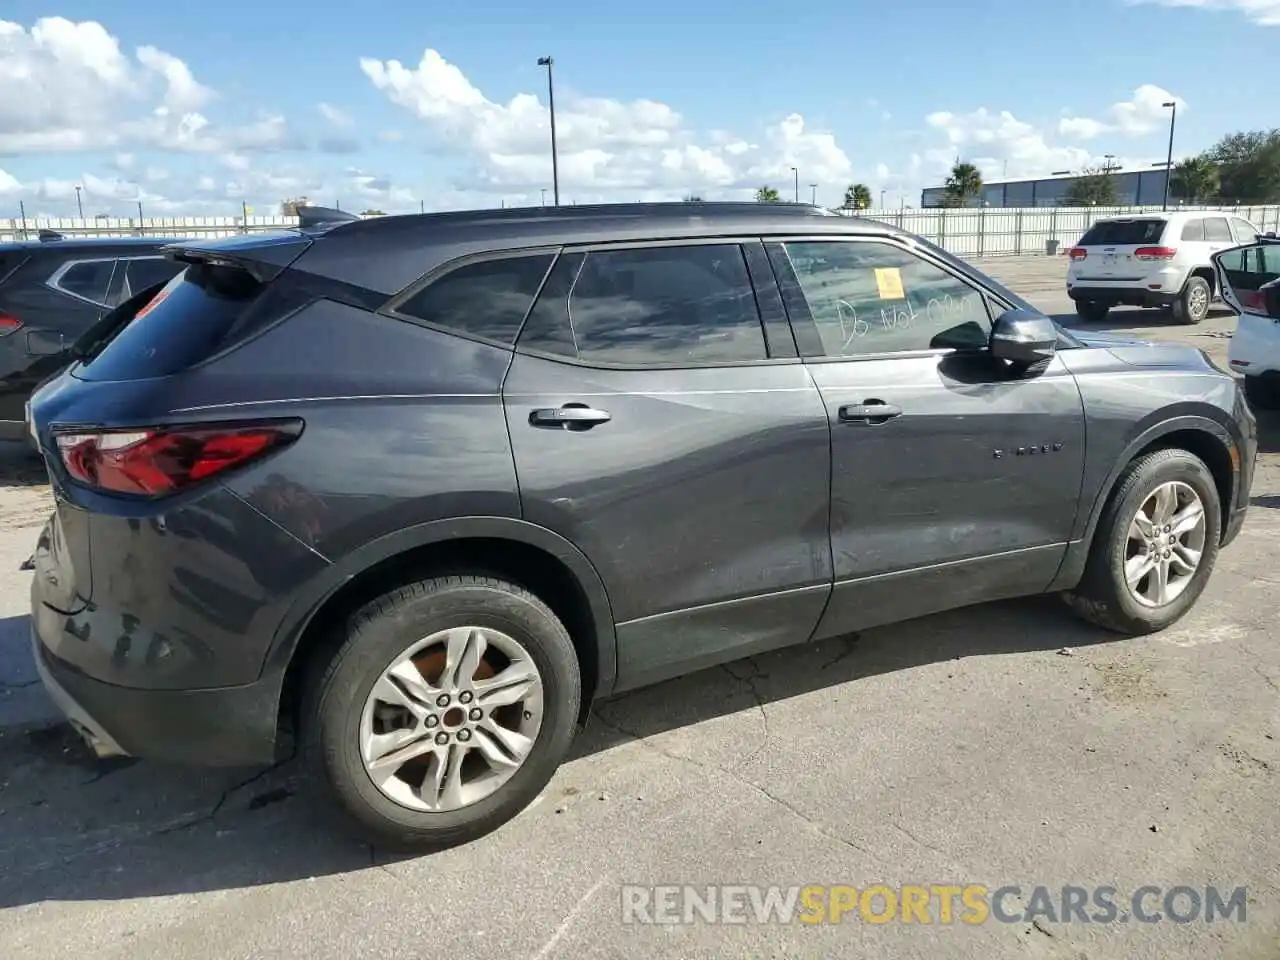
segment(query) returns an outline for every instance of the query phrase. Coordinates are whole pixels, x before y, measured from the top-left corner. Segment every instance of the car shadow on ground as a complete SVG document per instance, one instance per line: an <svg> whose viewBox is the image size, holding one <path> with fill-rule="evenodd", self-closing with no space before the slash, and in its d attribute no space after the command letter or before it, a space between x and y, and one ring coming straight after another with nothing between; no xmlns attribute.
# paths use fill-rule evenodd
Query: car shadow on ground
<svg viewBox="0 0 1280 960"><path fill-rule="evenodd" d="M12 441L0 441L0 487L37 487L47 485L49 481L46 466L39 454L26 444Z"/></svg>
<svg viewBox="0 0 1280 960"><path fill-rule="evenodd" d="M262 771L184 769L138 761L95 759L66 724L49 722L0 729L0 903L0 908L51 901L117 900L246 887L336 874L385 865L396 860L347 837L313 797L296 760ZM782 650L700 672L601 703L575 743L570 762L667 731L763 707L772 702L830 689L856 697L858 685L877 675L973 656L1009 655L1105 643L1116 637L1076 620L1055 597L1039 597L954 611L835 640ZM528 829L527 819L546 812L530 811L506 829Z"/></svg>

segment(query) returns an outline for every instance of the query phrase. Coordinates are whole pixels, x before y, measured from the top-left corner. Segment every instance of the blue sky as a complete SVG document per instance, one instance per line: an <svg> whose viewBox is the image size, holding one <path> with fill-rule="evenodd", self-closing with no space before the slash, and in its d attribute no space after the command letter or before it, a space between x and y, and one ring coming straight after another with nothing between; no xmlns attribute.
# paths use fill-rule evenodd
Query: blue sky
<svg viewBox="0 0 1280 960"><path fill-rule="evenodd" d="M552 187L543 54L554 55L562 201L745 197L766 182L790 197L797 167L802 198L836 205L849 182L866 182L887 205L918 204L920 187L938 182L956 155L979 164L989 179L1079 168L1108 154L1144 166L1164 158L1170 97L1179 101L1176 154L1194 153L1228 132L1276 125L1275 102L1236 94L1255 68L1207 52L1232 50L1261 57L1280 43L1280 0L1076 0L1070 5L989 0L975 4L763 3L752 0L652 0L642 6L501 0L472 5L221 0L214 4L7 1L0 17L0 215L74 215L78 184L86 212L169 214L236 214L242 201L267 214L286 196L388 211L535 203Z"/></svg>

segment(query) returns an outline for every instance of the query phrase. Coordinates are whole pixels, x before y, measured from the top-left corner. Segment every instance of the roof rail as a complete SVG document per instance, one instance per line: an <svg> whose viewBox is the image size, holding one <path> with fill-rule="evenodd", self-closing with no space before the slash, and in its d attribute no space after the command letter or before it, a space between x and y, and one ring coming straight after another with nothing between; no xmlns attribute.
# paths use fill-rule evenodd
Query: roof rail
<svg viewBox="0 0 1280 960"><path fill-rule="evenodd" d="M38 232L38 240L43 243L61 240L65 239L64 235L56 231L42 227Z"/></svg>

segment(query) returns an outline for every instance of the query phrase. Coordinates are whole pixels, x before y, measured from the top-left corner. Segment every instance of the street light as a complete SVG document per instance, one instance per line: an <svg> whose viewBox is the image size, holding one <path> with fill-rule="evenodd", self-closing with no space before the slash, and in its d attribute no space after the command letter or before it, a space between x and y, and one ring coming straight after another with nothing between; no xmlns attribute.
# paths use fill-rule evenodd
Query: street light
<svg viewBox="0 0 1280 960"><path fill-rule="evenodd" d="M545 188L541 188L541 206L545 207L545 200L546 190Z"/></svg>
<svg viewBox="0 0 1280 960"><path fill-rule="evenodd" d="M546 66L547 74L550 120L552 161L553 167L553 189L554 205L559 206L557 143L556 145L556 125L554 99L553 72L553 58L549 56L539 57L537 62L539 66Z"/></svg>
<svg viewBox="0 0 1280 960"><path fill-rule="evenodd" d="M798 169L795 167L791 167L795 180L795 189L794 200L797 204L799 201L799 184Z"/></svg>
<svg viewBox="0 0 1280 960"><path fill-rule="evenodd" d="M884 198L887 190L883 189L880 192L880 202L879 209L883 210L885 207Z"/></svg>
<svg viewBox="0 0 1280 960"><path fill-rule="evenodd" d="M82 186L76 185L74 188L76 193L77 205L80 219L84 218L81 194L82 190Z"/></svg>
<svg viewBox="0 0 1280 960"><path fill-rule="evenodd" d="M811 191L811 204L816 206L816 190L818 185L815 183L810 183Z"/></svg>
<svg viewBox="0 0 1280 960"><path fill-rule="evenodd" d="M1162 210L1167 211L1172 173L1172 158L1176 117L1176 101L1163 102L1162 107L1171 109L1168 148Z"/></svg>

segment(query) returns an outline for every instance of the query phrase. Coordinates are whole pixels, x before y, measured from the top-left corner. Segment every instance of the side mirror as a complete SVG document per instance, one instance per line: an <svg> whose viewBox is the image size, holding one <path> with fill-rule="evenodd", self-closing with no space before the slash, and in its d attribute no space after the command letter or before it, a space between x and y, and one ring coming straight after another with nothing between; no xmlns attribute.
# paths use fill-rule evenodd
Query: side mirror
<svg viewBox="0 0 1280 960"><path fill-rule="evenodd" d="M1059 337L1057 326L1047 316L1029 310L1011 309L1001 314L995 321L990 338L990 347L992 355L1021 368L1027 368L1051 360L1055 355Z"/></svg>

